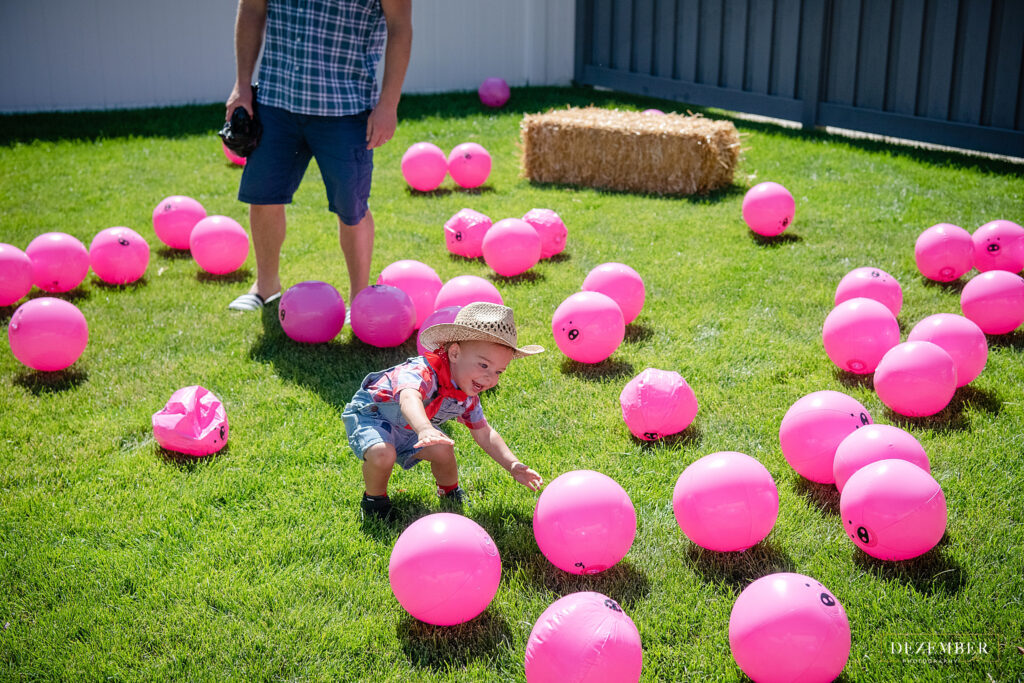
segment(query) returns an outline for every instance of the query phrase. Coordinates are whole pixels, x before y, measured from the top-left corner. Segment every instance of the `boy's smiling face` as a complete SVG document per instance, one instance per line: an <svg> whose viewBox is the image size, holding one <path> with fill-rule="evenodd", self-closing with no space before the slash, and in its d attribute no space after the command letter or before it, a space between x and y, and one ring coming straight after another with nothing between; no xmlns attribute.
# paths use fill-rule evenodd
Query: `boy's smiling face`
<svg viewBox="0 0 1024 683"><path fill-rule="evenodd" d="M457 386L469 396L475 396L490 388L497 385L500 376L505 370L512 359L513 349L504 345L482 341L465 341L448 344L448 355L452 378Z"/></svg>

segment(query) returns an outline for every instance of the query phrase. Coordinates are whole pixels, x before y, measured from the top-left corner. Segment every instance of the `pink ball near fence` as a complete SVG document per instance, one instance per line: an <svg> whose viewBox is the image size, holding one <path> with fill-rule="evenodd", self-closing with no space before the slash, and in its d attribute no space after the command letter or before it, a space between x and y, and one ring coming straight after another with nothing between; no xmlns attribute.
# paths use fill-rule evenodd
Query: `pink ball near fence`
<svg viewBox="0 0 1024 683"><path fill-rule="evenodd" d="M325 343L334 339L341 331L345 323L346 306L343 298L336 288L327 282L317 281L306 281L294 284L284 292L278 305L278 316L282 329L289 338L300 343Z"/></svg>
<svg viewBox="0 0 1024 683"><path fill-rule="evenodd" d="M844 301L836 306L827 316L822 329L823 345L830 360L840 369L857 374L871 374L885 353L900 341L899 325L895 317L885 305L873 299L860 297Z"/></svg>
<svg viewBox="0 0 1024 683"><path fill-rule="evenodd" d="M48 232L38 236L31 241L25 251L32 264L33 284L41 290L52 293L61 293L73 290L85 280L89 269L89 253L83 243L71 235L60 232Z"/></svg>
<svg viewBox="0 0 1024 683"><path fill-rule="evenodd" d="M416 312L415 330L421 328L424 320L434 311L434 301L443 284L436 271L428 265L419 261L411 259L403 259L390 264L383 269L377 280L376 284L383 284L399 288L412 299Z"/></svg>
<svg viewBox="0 0 1024 683"><path fill-rule="evenodd" d="M237 154L227 147L222 140L222 147L225 157L232 163L239 166L246 166L246 157L243 157Z"/></svg>
<svg viewBox="0 0 1024 683"><path fill-rule="evenodd" d="M902 306L903 295L901 286L895 278L881 269L870 267L861 267L851 271L843 277L837 287L834 303L837 306L843 302L855 298L863 297L877 301L883 304L891 311L893 316L898 316Z"/></svg>
<svg viewBox="0 0 1024 683"><path fill-rule="evenodd" d="M911 417L920 417L933 415L944 409L953 397L957 387L956 367L950 355L938 345L924 341L908 341L893 347L880 361L874 376L874 387L880 400L896 413Z"/></svg>
<svg viewBox="0 0 1024 683"><path fill-rule="evenodd" d="M930 464L929 459L923 447L917 439L907 432L895 426L879 424L872 424L855 431L844 439L837 449L834 464L834 473L837 490L841 493L850 477L858 470L871 463L887 459L901 459L913 463L925 471L930 473Z"/></svg>
<svg viewBox="0 0 1024 683"><path fill-rule="evenodd" d="M643 662L642 642L637 627L617 602L603 594L595 592L576 592L560 598L547 607L534 624L526 645L524 665L527 683L601 683L605 682L636 683L640 679Z"/></svg>
<svg viewBox="0 0 1024 683"><path fill-rule="evenodd" d="M734 603L729 620L729 642L733 657L742 671L757 683L789 683L793 681L820 683L834 680L842 671L848 659L852 642L849 621L842 604L828 589L811 577L794 573L776 573L758 579L745 588Z"/></svg>
<svg viewBox="0 0 1024 683"><path fill-rule="evenodd" d="M643 280L639 274L631 267L623 263L609 262L594 267L585 278L581 288L585 291L599 292L610 297L619 305L626 325L632 323L640 313L645 301L646 292Z"/></svg>
<svg viewBox="0 0 1024 683"><path fill-rule="evenodd" d="M174 249L184 250L189 248L189 237L194 226L207 215L202 205L196 200L187 196L173 195L164 199L154 208L152 215L154 230L159 240L167 246Z"/></svg>
<svg viewBox="0 0 1024 683"><path fill-rule="evenodd" d="M492 220L484 214L468 208L463 208L450 218L444 225L446 247L450 253L468 258L478 258L483 255L482 242L487 232L492 226Z"/></svg>
<svg viewBox="0 0 1024 683"><path fill-rule="evenodd" d="M421 342L422 331L433 325L450 323L454 322L456 315L462 306L446 306L432 312L423 322L417 335L417 350L420 355L430 352L436 351L436 349L425 347Z"/></svg>
<svg viewBox="0 0 1024 683"><path fill-rule="evenodd" d="M20 362L31 369L48 372L63 370L78 360L88 343L88 327L85 317L75 305L64 300L50 297L42 297L25 302L16 309L8 325L8 336L11 352Z"/></svg>
<svg viewBox="0 0 1024 683"><path fill-rule="evenodd" d="M431 142L418 142L409 147L401 159L401 172L408 185L417 191L426 192L434 190L441 185L448 171L447 160L442 150Z"/></svg>
<svg viewBox="0 0 1024 683"><path fill-rule="evenodd" d="M1024 227L1008 220L994 220L979 227L971 237L974 251L974 266L981 272L997 270L1019 273L1024 267Z"/></svg>
<svg viewBox="0 0 1024 683"><path fill-rule="evenodd" d="M499 552L491 537L479 524L464 516L450 513L435 513L420 518L407 527L396 541L390 557L388 572L391 589L401 606L412 616L422 622L442 626L461 624L472 619L484 611L494 598L500 582L501 562Z"/></svg>
<svg viewBox="0 0 1024 683"><path fill-rule="evenodd" d="M947 507L943 491L937 481L925 470L910 462L900 459L886 459L869 464L855 472L846 483L840 499L840 515L846 534L865 553L882 560L905 560L920 556L933 548L945 534L947 520Z"/></svg>
<svg viewBox="0 0 1024 683"><path fill-rule="evenodd" d="M951 282L970 271L974 263L974 247L970 233L962 228L953 224L942 223L931 226L921 233L915 242L914 255L917 268L925 278L940 282Z"/></svg>
<svg viewBox="0 0 1024 683"><path fill-rule="evenodd" d="M645 110L641 111L641 114L648 115L665 115L664 111L654 108L650 108Z"/></svg>
<svg viewBox="0 0 1024 683"><path fill-rule="evenodd" d="M562 220L556 212L550 209L537 208L529 210L522 219L534 227L541 239L541 259L547 259L562 252L566 246L567 234L567 228Z"/></svg>
<svg viewBox="0 0 1024 683"><path fill-rule="evenodd" d="M565 473L551 481L543 490L535 507L533 521L534 535L540 550L553 565L572 574L595 574L606 570L618 563L631 548L637 529L635 509L627 493L616 481L604 474L589 470L578 470Z"/></svg>
<svg viewBox="0 0 1024 683"><path fill-rule="evenodd" d="M506 104L510 97L510 89L508 84L504 79L496 77L492 77L484 80L478 88L478 95L481 102L486 106L492 108L499 108Z"/></svg>
<svg viewBox="0 0 1024 683"><path fill-rule="evenodd" d="M492 166L492 158L488 151L479 143L467 142L458 145L452 150L447 159L448 171L455 183L461 187L467 189L477 188L487 182Z"/></svg>
<svg viewBox="0 0 1024 683"><path fill-rule="evenodd" d="M487 232L482 241L482 249L485 262L500 276L511 277L524 273L535 265L540 258L541 248L541 240L535 229L527 222L516 218L506 218L495 223Z"/></svg>
<svg viewBox="0 0 1024 683"><path fill-rule="evenodd" d="M843 439L861 427L872 423L872 419L866 408L855 399L840 392L825 390L810 393L797 400L787 411L782 420L779 433L782 452L789 465L803 477L813 482L830 484L835 482L833 469L836 450Z"/></svg>
<svg viewBox="0 0 1024 683"><path fill-rule="evenodd" d="M645 440L654 440L683 431L691 424L698 411L698 404L694 391L678 372L647 368L627 383L619 397L623 418L629 430L635 437Z"/></svg>
<svg viewBox="0 0 1024 683"><path fill-rule="evenodd" d="M449 306L464 306L473 302L480 301L504 305L504 301L496 287L490 282L478 276L468 275L461 275L453 278L446 282L438 292L434 305L435 310Z"/></svg>
<svg viewBox="0 0 1024 683"><path fill-rule="evenodd" d="M202 219L194 226L189 238L189 247L192 255L196 262L204 271L216 275L221 275L234 272L245 262L249 251L249 238L245 229L235 220L227 216L214 215Z"/></svg>
<svg viewBox="0 0 1024 683"><path fill-rule="evenodd" d="M416 310L412 299L399 288L386 285L372 285L360 291L354 298L351 305L350 322L353 333L362 341L373 346L384 348L399 346L411 336L416 322Z"/></svg>
<svg viewBox="0 0 1024 683"><path fill-rule="evenodd" d="M746 193L742 203L742 213L743 219L752 231L762 236L771 237L779 235L792 224L795 213L795 201L791 193L782 185L770 181L757 184Z"/></svg>
<svg viewBox="0 0 1024 683"><path fill-rule="evenodd" d="M914 326L907 337L907 341L924 341L936 344L948 353L954 361L957 378L957 387L965 386L975 379L986 365L988 354L987 340L984 333L975 323L963 316L943 313L926 317Z"/></svg>
<svg viewBox="0 0 1024 683"><path fill-rule="evenodd" d="M591 364L605 361L618 347L625 337L625 324L620 307L613 299L599 292L583 291L570 295L555 310L552 321L552 332L558 347L567 357L578 362Z"/></svg>
<svg viewBox="0 0 1024 683"><path fill-rule="evenodd" d="M1005 334L1015 331L1024 321L1024 279L1017 275L1007 271L995 270L982 273L968 281L961 293L960 304L964 316L972 321L986 334L995 335Z"/></svg>
<svg viewBox="0 0 1024 683"><path fill-rule="evenodd" d="M158 444L165 449L193 456L206 456L219 451L226 445L229 433L229 427L224 404L211 392L198 384L176 390L163 408L151 417L154 437Z"/></svg>
<svg viewBox="0 0 1024 683"><path fill-rule="evenodd" d="M90 243L89 254L91 268L101 280L109 284L122 285L137 281L144 275L150 259L150 247L144 238L132 229L125 227L112 227L100 231Z"/></svg>
<svg viewBox="0 0 1024 683"><path fill-rule="evenodd" d="M701 547L718 552L744 551L762 541L772 530L778 515L779 505L778 490L770 473L760 462L743 453L733 452L719 452L702 457L688 466L679 477L673 491L672 503L676 521L688 539Z"/></svg>
<svg viewBox="0 0 1024 683"><path fill-rule="evenodd" d="M18 301L31 291L33 278L32 261L25 252L10 244L0 243L0 306L8 306Z"/></svg>

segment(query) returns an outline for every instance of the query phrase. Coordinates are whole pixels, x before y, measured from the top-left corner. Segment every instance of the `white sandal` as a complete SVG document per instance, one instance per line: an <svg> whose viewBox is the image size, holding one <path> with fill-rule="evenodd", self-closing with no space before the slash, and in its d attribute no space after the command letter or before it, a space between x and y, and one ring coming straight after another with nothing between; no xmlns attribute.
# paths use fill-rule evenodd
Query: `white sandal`
<svg viewBox="0 0 1024 683"><path fill-rule="evenodd" d="M238 297L229 304L228 308L232 310L245 311L251 311L260 310L265 305L272 302L280 297L282 293L278 292L269 296L265 299L255 293L247 293Z"/></svg>

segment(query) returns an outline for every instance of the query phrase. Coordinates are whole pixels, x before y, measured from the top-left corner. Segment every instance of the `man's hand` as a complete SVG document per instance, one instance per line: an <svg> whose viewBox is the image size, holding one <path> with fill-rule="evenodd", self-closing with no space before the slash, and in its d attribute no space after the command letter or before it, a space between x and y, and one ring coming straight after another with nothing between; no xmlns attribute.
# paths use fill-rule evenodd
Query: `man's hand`
<svg viewBox="0 0 1024 683"><path fill-rule="evenodd" d="M513 478L519 483L532 490L537 491L542 487L544 482L541 476L522 462L517 462L511 468L510 472Z"/></svg>
<svg viewBox="0 0 1024 683"><path fill-rule="evenodd" d="M453 445L454 441L438 429L431 427L417 433L418 440L413 447L418 448L438 444L448 444Z"/></svg>
<svg viewBox="0 0 1024 683"><path fill-rule="evenodd" d="M397 127L397 108L393 108L383 104L379 104L372 111L368 118L366 135L367 149L371 150L381 146L393 137Z"/></svg>
<svg viewBox="0 0 1024 683"><path fill-rule="evenodd" d="M236 83L226 103L226 110L225 121L230 120L232 113L239 107L243 107L248 113L250 117L254 117L252 97L252 87L248 85L241 87Z"/></svg>

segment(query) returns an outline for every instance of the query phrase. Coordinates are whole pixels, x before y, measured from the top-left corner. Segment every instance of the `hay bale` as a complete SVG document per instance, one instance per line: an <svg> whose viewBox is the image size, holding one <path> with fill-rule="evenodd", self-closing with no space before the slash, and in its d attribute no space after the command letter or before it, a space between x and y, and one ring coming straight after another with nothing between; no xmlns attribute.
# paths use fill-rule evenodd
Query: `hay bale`
<svg viewBox="0 0 1024 683"><path fill-rule="evenodd" d="M526 115L521 123L523 174L532 181L567 184L634 192L679 195L705 193L731 184L740 153L740 140L735 126L730 121L714 121L698 115L687 116L675 114L654 115L590 107L555 110L542 114Z"/></svg>

